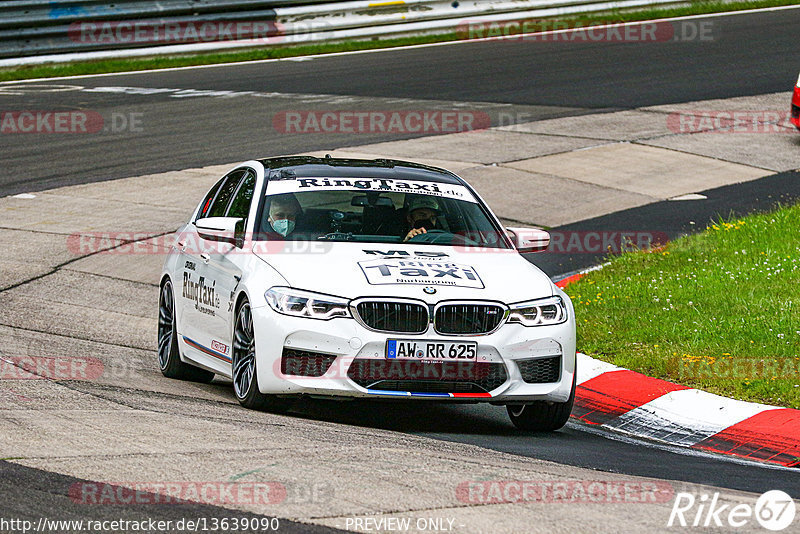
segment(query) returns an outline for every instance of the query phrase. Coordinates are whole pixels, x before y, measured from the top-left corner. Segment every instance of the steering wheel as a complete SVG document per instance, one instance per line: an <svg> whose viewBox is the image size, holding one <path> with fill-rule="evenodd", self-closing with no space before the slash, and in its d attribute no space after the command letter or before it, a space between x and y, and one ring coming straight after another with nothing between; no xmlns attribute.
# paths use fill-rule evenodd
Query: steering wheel
<svg viewBox="0 0 800 534"><path fill-rule="evenodd" d="M443 244L450 245L455 236L449 232L439 229L432 229L425 232L414 236L406 242L411 243L415 242L418 243Z"/></svg>
<svg viewBox="0 0 800 534"><path fill-rule="evenodd" d="M426 243L459 246L476 246L480 243L463 235L458 234L454 234L445 230L437 229L427 230L426 233L419 234L411 238L406 242Z"/></svg>

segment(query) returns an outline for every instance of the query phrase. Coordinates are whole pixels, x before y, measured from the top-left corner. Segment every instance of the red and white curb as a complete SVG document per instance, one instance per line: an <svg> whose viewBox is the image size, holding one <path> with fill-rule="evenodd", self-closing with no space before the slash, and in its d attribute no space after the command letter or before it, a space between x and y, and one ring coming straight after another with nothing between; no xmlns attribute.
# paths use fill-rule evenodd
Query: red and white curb
<svg viewBox="0 0 800 534"><path fill-rule="evenodd" d="M800 410L784 408L736 400L654 378L579 354L576 396L572 416L584 422L631 435L694 449L726 454L793 467L800 467Z"/></svg>
<svg viewBox="0 0 800 534"><path fill-rule="evenodd" d="M577 366L577 388L572 417L587 423L634 436L699 450L725 454L792 467L800 467L800 410L772 406L736 400L651 377L579 354ZM557 285L562 287L583 274L561 280Z"/></svg>

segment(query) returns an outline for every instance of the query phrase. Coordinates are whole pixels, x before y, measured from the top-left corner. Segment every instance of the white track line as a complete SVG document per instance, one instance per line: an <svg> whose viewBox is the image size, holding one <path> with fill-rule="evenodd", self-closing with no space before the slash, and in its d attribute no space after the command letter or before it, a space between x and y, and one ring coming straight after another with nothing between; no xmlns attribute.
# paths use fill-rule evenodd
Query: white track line
<svg viewBox="0 0 800 534"><path fill-rule="evenodd" d="M261 64L285 61L298 61L322 58L374 53L381 53L389 51L410 50L422 48L497 41L507 39L502 36L477 39L459 40L431 43L427 43L386 48L340 52L283 58L245 61L204 65L141 70L100 74L64 76L0 82L0 85L13 83L15 84L57 80L64 80L110 76L119 76L157 72L167 72L194 69L220 68L248 64ZM705 18L714 18L793 9L800 9L800 5L790 5L764 8L667 18L594 26L595 30L611 26L620 27L650 23L700 19ZM554 35L572 31L576 31L580 29L565 29L563 30L552 30L544 32L536 32L537 35ZM520 38L533 33L515 35L514 38Z"/></svg>

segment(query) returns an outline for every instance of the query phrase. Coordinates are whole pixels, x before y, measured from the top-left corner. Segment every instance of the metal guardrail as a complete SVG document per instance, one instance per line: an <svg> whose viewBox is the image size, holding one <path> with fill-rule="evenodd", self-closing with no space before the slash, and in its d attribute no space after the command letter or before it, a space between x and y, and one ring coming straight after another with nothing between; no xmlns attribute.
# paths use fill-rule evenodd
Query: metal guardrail
<svg viewBox="0 0 800 534"><path fill-rule="evenodd" d="M274 8L309 4L315 0L120 0L113 3L90 0L55 2L51 0L20 0L16 1L0 1L0 57L14 57L119 48L126 48L125 43L103 44L84 42L71 38L70 33L76 23L107 21L134 21L155 24L190 20L201 21L274 21L276 14Z"/></svg>
<svg viewBox="0 0 800 534"><path fill-rule="evenodd" d="M111 3L89 0L62 2L47 0L0 1L0 59L0 66L109 57L122 57L216 50L277 44L317 42L421 32L451 31L468 21L488 22L569 14L657 4L678 3L678 0L382 0L337 1L289 0L121 0ZM207 27L215 31L228 27L227 23L235 24L237 29L248 28L250 32L208 34ZM176 32L197 33L204 32L193 41L184 35L179 39L168 37Z"/></svg>

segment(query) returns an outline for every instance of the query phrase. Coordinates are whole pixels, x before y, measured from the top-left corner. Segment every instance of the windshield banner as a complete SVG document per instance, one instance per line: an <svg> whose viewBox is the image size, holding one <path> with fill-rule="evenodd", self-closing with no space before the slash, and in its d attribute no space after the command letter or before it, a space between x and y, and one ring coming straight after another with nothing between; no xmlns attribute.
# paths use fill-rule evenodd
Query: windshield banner
<svg viewBox="0 0 800 534"><path fill-rule="evenodd" d="M473 203L477 201L466 187L457 184L441 183L427 181L401 180L382 178L296 178L298 179L278 180L270 181L267 188L267 194L272 195L310 191L324 191L343 190L370 191L427 195L468 201Z"/></svg>

